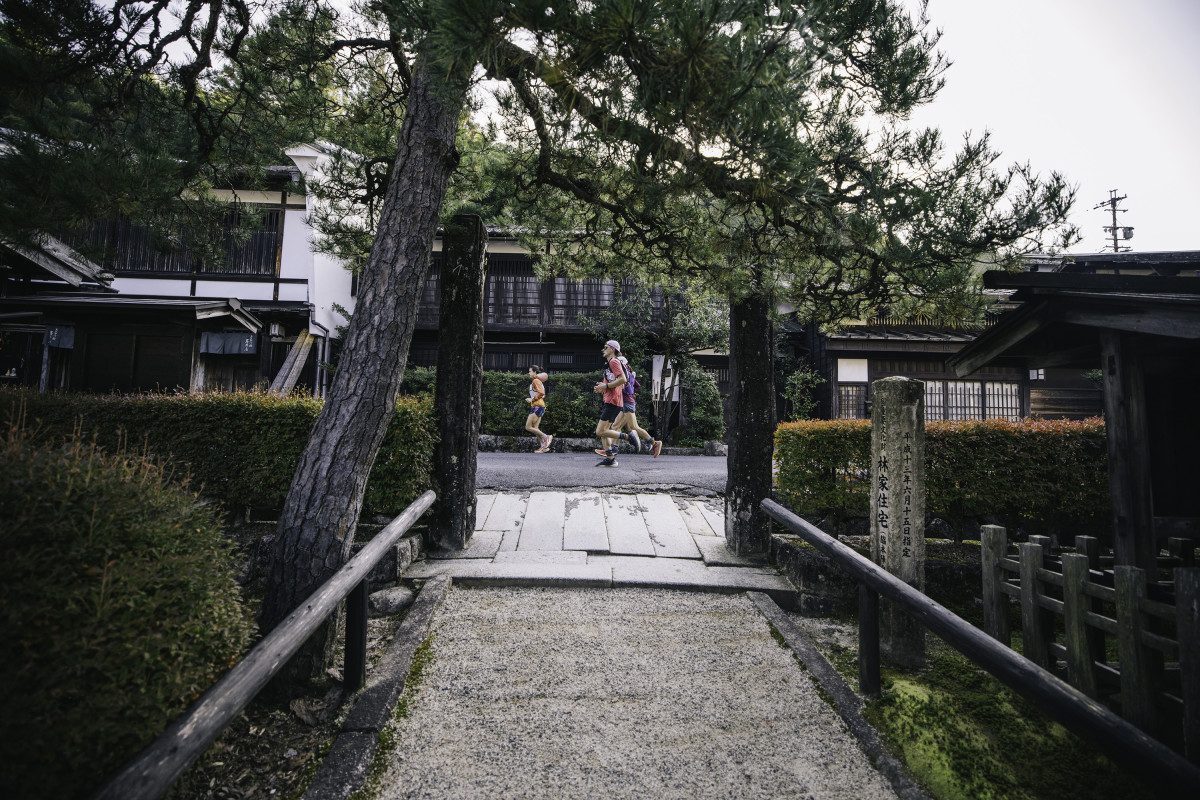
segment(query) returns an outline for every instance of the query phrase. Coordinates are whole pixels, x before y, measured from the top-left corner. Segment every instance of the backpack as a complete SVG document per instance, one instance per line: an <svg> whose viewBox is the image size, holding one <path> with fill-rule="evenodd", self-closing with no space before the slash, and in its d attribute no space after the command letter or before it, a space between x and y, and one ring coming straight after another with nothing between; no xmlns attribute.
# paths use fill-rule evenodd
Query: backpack
<svg viewBox="0 0 1200 800"><path fill-rule="evenodd" d="M623 393L625 398L629 400L634 400L637 389L640 385L637 381L635 371L630 367L625 365L625 371L627 375L627 381L623 387Z"/></svg>

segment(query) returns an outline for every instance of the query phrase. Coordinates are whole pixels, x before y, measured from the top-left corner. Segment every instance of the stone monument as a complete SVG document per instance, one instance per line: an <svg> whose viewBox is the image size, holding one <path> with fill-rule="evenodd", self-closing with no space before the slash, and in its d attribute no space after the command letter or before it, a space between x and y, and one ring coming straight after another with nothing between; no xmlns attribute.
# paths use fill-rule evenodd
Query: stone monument
<svg viewBox="0 0 1200 800"><path fill-rule="evenodd" d="M873 561L914 588L924 592L925 539L924 382L900 377L889 377L873 382L870 515L871 523L871 557ZM900 667L914 668L924 665L925 633L923 626L881 597L879 621L881 652L886 660Z"/></svg>

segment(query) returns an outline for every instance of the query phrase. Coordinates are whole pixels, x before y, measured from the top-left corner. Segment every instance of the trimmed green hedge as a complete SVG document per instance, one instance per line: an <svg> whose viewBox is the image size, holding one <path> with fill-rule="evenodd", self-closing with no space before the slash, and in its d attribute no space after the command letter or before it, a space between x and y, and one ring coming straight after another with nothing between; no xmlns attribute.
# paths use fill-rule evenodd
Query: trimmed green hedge
<svg viewBox="0 0 1200 800"><path fill-rule="evenodd" d="M176 470L186 472L202 494L235 509L247 507L274 509L282 507L303 448L323 403L311 398L253 393L181 395L132 395L42 394L24 391L0 391L0 414L11 415L17 406L24 404L28 427L42 436L65 438L75 435L113 452L127 447L170 462ZM396 515L432 484L432 456L437 433L431 406L426 399L401 397L368 482L364 508L368 513Z"/></svg>
<svg viewBox="0 0 1200 800"><path fill-rule="evenodd" d="M1092 419L1083 421L1045 420L958 422L933 422L926 425L927 513L961 529L963 521L995 518L1009 527L1109 536L1110 506L1106 461L1107 450L1103 420ZM826 515L842 519L869 514L870 421L838 420L783 423L776 430L777 487L783 500L801 513Z"/></svg>
<svg viewBox="0 0 1200 800"><path fill-rule="evenodd" d="M149 460L125 454L101 454L92 446L31 441L12 432L0 442L0 679L0 759L6 798L83 797L151 741L245 652L255 626L239 594L228 549L213 508L200 505L195 495L167 482L163 469Z"/></svg>

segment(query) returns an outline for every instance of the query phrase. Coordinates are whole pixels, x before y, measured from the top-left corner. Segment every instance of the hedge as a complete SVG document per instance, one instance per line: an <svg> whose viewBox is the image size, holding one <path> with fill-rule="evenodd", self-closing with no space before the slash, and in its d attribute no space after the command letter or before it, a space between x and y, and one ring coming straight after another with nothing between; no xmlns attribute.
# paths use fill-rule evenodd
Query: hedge
<svg viewBox="0 0 1200 800"><path fill-rule="evenodd" d="M961 529L964 522L994 519L1011 528L1109 536L1111 525L1104 422L1098 418L1081 421L1055 420L932 422L926 425L927 514ZM866 516L869 510L871 425L869 421L838 420L783 423L776 430L777 487L782 499L800 513L827 516L838 520Z"/></svg>
<svg viewBox="0 0 1200 800"><path fill-rule="evenodd" d="M28 427L40 435L67 438L75 435L112 452L126 448L169 461L175 471L186 474L204 496L220 501L230 510L248 508L281 509L301 454L322 405L320 400L294 396L282 397L260 393L152 395L39 394L33 391L0 391L0 414L11 416L23 404ZM432 485L432 457L436 439L436 424L427 399L401 397L369 479L364 502L365 512L394 516Z"/></svg>
<svg viewBox="0 0 1200 800"><path fill-rule="evenodd" d="M38 443L12 432L0 442L0 647L0 759L6 798L83 797L159 734L246 651L253 632L252 616L242 603L226 541L212 507L200 504L195 494L167 482L163 469L147 459L120 453L107 455L82 444Z"/></svg>

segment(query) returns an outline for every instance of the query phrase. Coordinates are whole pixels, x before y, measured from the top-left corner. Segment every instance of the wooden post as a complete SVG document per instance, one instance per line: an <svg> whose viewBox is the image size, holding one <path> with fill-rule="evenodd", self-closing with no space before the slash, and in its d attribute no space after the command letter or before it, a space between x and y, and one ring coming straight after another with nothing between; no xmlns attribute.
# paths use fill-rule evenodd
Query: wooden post
<svg viewBox="0 0 1200 800"><path fill-rule="evenodd" d="M484 284L487 249L486 227L479 216L457 215L446 228L440 278L441 282L438 358L435 399L440 437L435 458L435 468L439 494L430 526L436 544L451 549L465 549L474 530L476 513L476 467L482 410Z"/></svg>
<svg viewBox="0 0 1200 800"><path fill-rule="evenodd" d="M1116 330L1104 329L1100 333L1109 476L1116 564L1133 565L1152 573L1155 568L1156 549L1150 489L1151 474L1143 374L1128 335Z"/></svg>
<svg viewBox="0 0 1200 800"><path fill-rule="evenodd" d="M1094 652L1085 615L1091 606L1091 599L1085 594L1084 587L1089 578L1088 558L1080 554L1064 554L1062 558L1064 586L1064 616L1068 674L1069 682L1089 697L1095 698L1098 694L1094 661L1103 654Z"/></svg>
<svg viewBox="0 0 1200 800"><path fill-rule="evenodd" d="M1007 554L1008 545L1005 527L993 525L984 525L980 527L981 543L982 577L982 591L984 630L991 636L1007 646L1011 646L1011 634L1008 615L1009 597L1001 590L1006 576L1000 562Z"/></svg>
<svg viewBox="0 0 1200 800"><path fill-rule="evenodd" d="M1181 560L1183 567L1191 567L1195 566L1195 542L1189 538L1177 537L1170 537L1167 542L1170 555Z"/></svg>
<svg viewBox="0 0 1200 800"><path fill-rule="evenodd" d="M1083 555L1088 559L1089 569L1094 570L1100 570L1100 559L1099 540L1095 537L1079 535L1075 537L1075 549L1077 553Z"/></svg>
<svg viewBox="0 0 1200 800"><path fill-rule="evenodd" d="M754 267L745 296L736 293L730 296L730 386L729 403L731 422L727 462L725 530L726 544L731 553L743 555L767 552L770 540L770 519L761 510L761 502L772 495L774 440L776 405L772 376L773 365L771 311L775 305L763 283L761 271Z"/></svg>
<svg viewBox="0 0 1200 800"><path fill-rule="evenodd" d="M1141 642L1145 621L1140 606L1146 595L1146 572L1130 565L1117 565L1114 570L1120 668L1122 714L1127 720L1152 736L1156 735L1158 724L1156 696L1161 679L1161 661Z"/></svg>
<svg viewBox="0 0 1200 800"><path fill-rule="evenodd" d="M1045 614L1037 599L1040 593L1040 582L1036 575L1036 570L1043 567L1044 559L1044 550L1042 544L1031 541L1018 544L1020 567L1020 595L1022 611L1022 626L1025 657L1044 668L1051 669L1051 663L1048 646L1050 628ZM1029 537L1031 539L1045 537Z"/></svg>
<svg viewBox="0 0 1200 800"><path fill-rule="evenodd" d="M1075 551L1087 558L1089 571L1103 572L1100 560L1100 543L1096 537L1079 535L1075 537ZM1101 629L1089 626L1087 633L1090 650L1096 660L1107 664L1105 632ZM1086 607L1093 612L1100 613L1104 610L1101 601L1095 598L1090 598Z"/></svg>
<svg viewBox="0 0 1200 800"><path fill-rule="evenodd" d="M879 597L876 591L863 582L858 585L859 603L859 677L860 693L870 697L878 697L881 692L880 669L879 610Z"/></svg>
<svg viewBox="0 0 1200 800"><path fill-rule="evenodd" d="M1177 621L1177 638L1179 646L1179 659L1184 709L1184 726L1185 754L1194 763L1200 764L1200 568L1191 567L1174 569Z"/></svg>
<svg viewBox="0 0 1200 800"><path fill-rule="evenodd" d="M876 563L918 591L924 591L925 571L925 536L924 382L892 376L873 382L871 480L871 556ZM889 661L904 668L920 668L925 662L925 629L890 601L884 601L880 615L882 652Z"/></svg>

